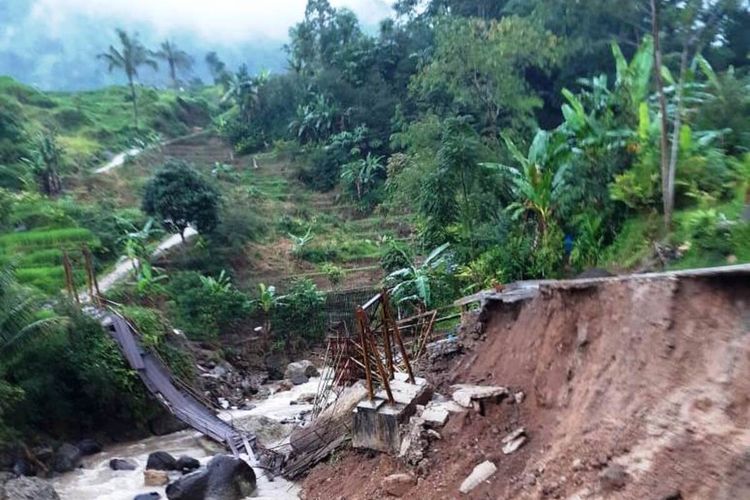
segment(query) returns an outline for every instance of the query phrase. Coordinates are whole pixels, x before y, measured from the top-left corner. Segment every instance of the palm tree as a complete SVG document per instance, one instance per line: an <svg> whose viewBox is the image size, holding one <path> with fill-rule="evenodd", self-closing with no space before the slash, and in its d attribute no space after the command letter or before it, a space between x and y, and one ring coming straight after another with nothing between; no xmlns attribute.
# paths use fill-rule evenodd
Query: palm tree
<svg viewBox="0 0 750 500"><path fill-rule="evenodd" d="M136 35L131 36L121 29L116 30L121 45L120 49L110 45L108 52L99 54L97 57L107 62L110 73L115 69L118 69L125 73L131 93L135 128L138 129L138 109L135 82L138 76L138 68L142 66L148 66L156 70L158 66L155 60L151 58L151 53L141 44Z"/></svg>
<svg viewBox="0 0 750 500"><path fill-rule="evenodd" d="M30 291L17 283L13 270L9 265L0 269L0 355L6 355L15 350L34 335L50 333L55 325L59 325L64 319L50 313L43 312L40 300Z"/></svg>
<svg viewBox="0 0 750 500"><path fill-rule="evenodd" d="M155 56L165 61L168 65L173 88L178 88L178 81L177 74L178 70L191 70L193 63L193 58L186 52L180 49L172 42L166 39L160 46L160 50L154 53Z"/></svg>
<svg viewBox="0 0 750 500"><path fill-rule="evenodd" d="M30 150L30 157L22 159L23 163L30 167L37 181L40 191L44 194L51 196L56 196L62 191L62 187L59 172L62 165L63 150L57 142L56 138L53 134L40 132L35 139Z"/></svg>

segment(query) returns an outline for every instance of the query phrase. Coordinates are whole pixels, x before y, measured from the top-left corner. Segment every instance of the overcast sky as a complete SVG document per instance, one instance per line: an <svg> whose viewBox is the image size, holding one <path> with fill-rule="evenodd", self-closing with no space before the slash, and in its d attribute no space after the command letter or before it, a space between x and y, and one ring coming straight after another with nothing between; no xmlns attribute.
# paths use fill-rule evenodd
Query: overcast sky
<svg viewBox="0 0 750 500"><path fill-rule="evenodd" d="M189 31L209 42L224 44L260 39L285 40L289 28L303 17L306 0L28 0L31 6L29 16L37 25L46 27L50 36L63 31L66 25L76 18L85 17L102 20L107 26L115 22L124 26L131 25L150 24L158 35L167 35L171 33ZM344 6L353 10L365 25L374 24L389 14L393 0L331 0L332 5L339 7Z"/></svg>
<svg viewBox="0 0 750 500"><path fill-rule="evenodd" d="M123 76L117 72L110 74L105 66L95 59L110 44L117 43L114 28L121 28L138 35L146 47L153 48L166 39L170 39L194 56L196 63L190 76L206 79L210 77L203 61L207 51L217 51L231 70L246 63L252 73L261 70L283 71L287 66L286 55L282 47L288 41L288 29L303 18L307 0L0 0L0 75L8 75L43 89L76 90L123 82ZM364 28L373 31L380 20L391 14L392 0L330 0L334 7L347 7L355 12ZM145 68L140 73L141 82L158 86L165 83L164 72L151 72Z"/></svg>

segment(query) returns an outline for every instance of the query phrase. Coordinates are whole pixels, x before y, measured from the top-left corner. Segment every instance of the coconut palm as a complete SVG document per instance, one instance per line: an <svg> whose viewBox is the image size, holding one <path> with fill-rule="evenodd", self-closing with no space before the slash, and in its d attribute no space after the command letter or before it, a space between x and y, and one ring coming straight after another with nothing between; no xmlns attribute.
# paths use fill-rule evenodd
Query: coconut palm
<svg viewBox="0 0 750 500"><path fill-rule="evenodd" d="M160 45L160 49L154 53L156 57L163 60L168 64L170 76L173 88L178 88L178 79L177 74L179 70L189 71L192 67L193 63L193 58L186 52L182 50L173 42L166 40Z"/></svg>
<svg viewBox="0 0 750 500"><path fill-rule="evenodd" d="M157 62L151 58L151 53L141 44L136 35L131 36L121 29L116 30L121 46L119 49L111 44L107 52L99 54L97 57L105 61L108 65L108 70L111 72L116 69L122 71L126 76L130 90L133 109L134 123L136 130L138 127L138 109L135 82L138 76L138 68L142 66L147 66L153 68L154 70L158 69Z"/></svg>

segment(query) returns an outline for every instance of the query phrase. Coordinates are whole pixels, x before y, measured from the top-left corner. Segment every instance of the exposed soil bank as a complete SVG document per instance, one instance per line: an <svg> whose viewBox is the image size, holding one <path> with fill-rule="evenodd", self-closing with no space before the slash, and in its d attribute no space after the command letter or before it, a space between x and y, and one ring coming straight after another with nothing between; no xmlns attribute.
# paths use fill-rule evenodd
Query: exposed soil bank
<svg viewBox="0 0 750 500"><path fill-rule="evenodd" d="M486 312L485 340L479 342L436 382L465 382L508 386L527 395L523 403L490 405L483 416L474 411L451 417L439 440L433 441L426 460L414 471L420 480L405 496L416 498L459 498L458 486L478 463L488 459L497 465L497 473L466 496L473 498L538 498L717 499L750 498L750 285L745 278L670 279L599 284L582 290L550 290L521 306L499 306ZM304 482L304 498L385 498L380 482L388 474L410 470L394 458L347 452L336 460L316 468ZM510 456L501 453L501 438L520 425L526 428L530 441Z"/></svg>

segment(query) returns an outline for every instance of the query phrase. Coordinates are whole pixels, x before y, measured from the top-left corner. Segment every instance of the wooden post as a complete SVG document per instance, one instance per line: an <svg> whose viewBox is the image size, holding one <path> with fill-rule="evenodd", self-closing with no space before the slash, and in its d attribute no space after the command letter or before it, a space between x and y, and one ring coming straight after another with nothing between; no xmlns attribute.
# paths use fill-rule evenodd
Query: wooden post
<svg viewBox="0 0 750 500"><path fill-rule="evenodd" d="M385 290L382 298L382 302L387 319L391 323L393 332L396 338L397 343L400 349L406 368L409 380L412 384L416 383L410 362L408 353L405 348L397 323L395 322L390 310L389 301L389 296Z"/></svg>
<svg viewBox="0 0 750 500"><path fill-rule="evenodd" d="M66 288L71 296L75 301L76 303L81 304L75 287L75 283L73 278L73 274L72 267L69 257L66 251L63 251L63 265L65 276L66 284Z"/></svg>
<svg viewBox="0 0 750 500"><path fill-rule="evenodd" d="M98 288L96 281L95 271L93 265L93 257L87 245L83 244L82 247L82 253L84 257L84 261L85 267L87 284L89 292L89 296L93 304L99 305Z"/></svg>
<svg viewBox="0 0 750 500"><path fill-rule="evenodd" d="M374 400L374 394L370 369L368 343L366 337L366 323L365 312L360 306L356 311L356 316L360 331L360 341L362 346L363 356L363 361L369 398L371 401Z"/></svg>

